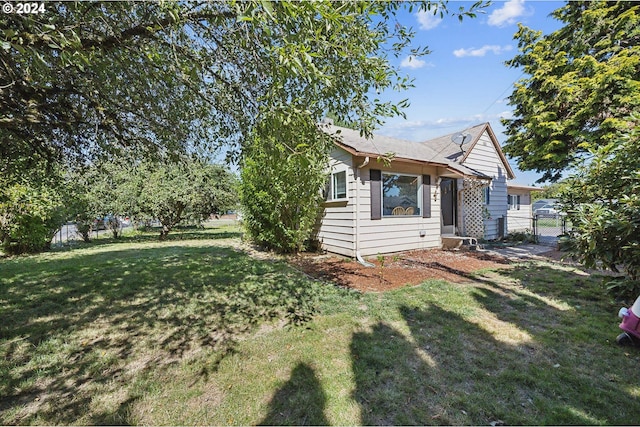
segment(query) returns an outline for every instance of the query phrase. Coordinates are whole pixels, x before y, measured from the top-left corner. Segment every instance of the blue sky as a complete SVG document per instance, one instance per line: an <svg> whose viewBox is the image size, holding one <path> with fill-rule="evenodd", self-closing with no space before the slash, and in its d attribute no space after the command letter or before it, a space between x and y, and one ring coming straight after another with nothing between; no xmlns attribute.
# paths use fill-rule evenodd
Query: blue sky
<svg viewBox="0 0 640 427"><path fill-rule="evenodd" d="M406 73L415 79L415 88L401 93L385 92L382 96L386 99L398 101L407 97L412 105L405 111L408 118L391 118L376 133L414 141L420 141L455 132L489 121L501 145L506 140L500 121L500 117L509 117L513 108L506 103L506 98L511 94L514 83L523 76L521 70L506 67L503 63L518 54L517 41L513 39L519 23L547 34L561 27L561 22L549 17L550 12L566 4L560 1L509 0L495 2L475 18L465 18L462 23L455 17L446 15L443 19L430 13L403 12L398 15L398 21L416 31L415 46L428 46L432 53L419 59L399 58L397 62ZM517 176L513 183L532 185L542 175L531 171L524 172L517 169L515 162L510 162ZM469 7L473 2L449 2L451 10L458 10L459 6Z"/></svg>

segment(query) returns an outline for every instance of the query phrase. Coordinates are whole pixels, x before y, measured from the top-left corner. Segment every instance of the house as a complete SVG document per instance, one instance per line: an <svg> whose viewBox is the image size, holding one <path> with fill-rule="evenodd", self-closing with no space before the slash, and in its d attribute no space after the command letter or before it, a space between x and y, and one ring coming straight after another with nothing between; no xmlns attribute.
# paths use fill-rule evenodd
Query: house
<svg viewBox="0 0 640 427"><path fill-rule="evenodd" d="M507 180L515 177L488 122L468 129L463 133L456 133L419 143L378 135L366 140L356 131L322 123L322 129L334 137L335 142L331 155L329 188L318 232L321 247L327 251L352 257L365 256L416 249L439 248L450 239L463 237L497 239L506 233L508 199ZM392 161L379 161L387 153L393 153Z"/></svg>
<svg viewBox="0 0 640 427"><path fill-rule="evenodd" d="M531 231L533 228L533 213L531 192L536 191L542 191L542 188L508 183L507 186L508 201L507 220L507 228L508 232L525 231Z"/></svg>

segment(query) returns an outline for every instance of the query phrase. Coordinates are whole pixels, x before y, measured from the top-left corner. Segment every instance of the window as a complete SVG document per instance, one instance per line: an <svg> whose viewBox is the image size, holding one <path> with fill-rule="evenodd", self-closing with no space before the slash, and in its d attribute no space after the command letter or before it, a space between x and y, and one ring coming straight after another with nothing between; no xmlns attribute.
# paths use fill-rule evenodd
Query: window
<svg viewBox="0 0 640 427"><path fill-rule="evenodd" d="M420 185L420 177L412 175L390 174L382 173L382 208L383 216L421 216L421 195L419 191Z"/></svg>
<svg viewBox="0 0 640 427"><path fill-rule="evenodd" d="M509 195L509 210L520 210L521 199L521 195Z"/></svg>
<svg viewBox="0 0 640 427"><path fill-rule="evenodd" d="M331 183L331 200L343 200L347 198L347 175L345 170L340 172L336 172L332 174Z"/></svg>

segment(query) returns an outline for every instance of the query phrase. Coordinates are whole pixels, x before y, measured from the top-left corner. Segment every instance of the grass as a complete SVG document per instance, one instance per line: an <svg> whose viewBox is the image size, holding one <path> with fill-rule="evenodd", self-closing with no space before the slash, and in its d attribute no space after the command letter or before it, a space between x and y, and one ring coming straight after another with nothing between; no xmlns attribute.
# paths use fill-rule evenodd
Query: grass
<svg viewBox="0 0 640 427"><path fill-rule="evenodd" d="M636 381L640 351L616 346L618 305L604 294L598 278L571 267L541 262L522 263L511 269L479 272L468 285L434 281L382 294L358 294L313 281L280 261L253 258L239 249L237 228L187 230L162 244L144 234L40 255L0 259L0 354L0 424L162 424L167 425L348 424L634 424L640 412L640 386Z"/></svg>

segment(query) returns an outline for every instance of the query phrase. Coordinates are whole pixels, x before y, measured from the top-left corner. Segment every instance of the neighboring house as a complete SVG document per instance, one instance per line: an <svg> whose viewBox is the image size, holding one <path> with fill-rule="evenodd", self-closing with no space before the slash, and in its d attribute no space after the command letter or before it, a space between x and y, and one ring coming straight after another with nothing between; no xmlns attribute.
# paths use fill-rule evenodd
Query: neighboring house
<svg viewBox="0 0 640 427"><path fill-rule="evenodd" d="M504 236L507 229L507 179L513 179L514 175L489 124L485 123L458 133L419 143L377 135L365 140L357 131L326 124L321 125L326 132L336 137L330 163L331 175L326 203L318 234L321 245L327 251L353 257L410 250L442 247L444 241L459 236L494 239ZM377 159L388 153L393 153L392 161L386 163Z"/></svg>
<svg viewBox="0 0 640 427"><path fill-rule="evenodd" d="M508 232L532 230L533 228L532 220L533 214L531 192L536 191L542 191L542 189L536 187L507 183L508 198L507 227Z"/></svg>

